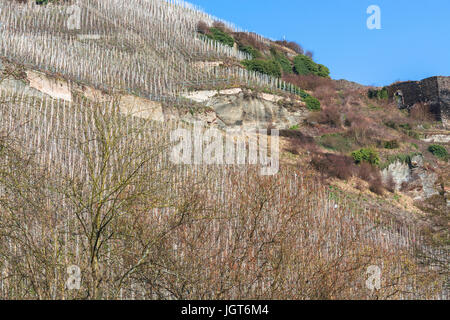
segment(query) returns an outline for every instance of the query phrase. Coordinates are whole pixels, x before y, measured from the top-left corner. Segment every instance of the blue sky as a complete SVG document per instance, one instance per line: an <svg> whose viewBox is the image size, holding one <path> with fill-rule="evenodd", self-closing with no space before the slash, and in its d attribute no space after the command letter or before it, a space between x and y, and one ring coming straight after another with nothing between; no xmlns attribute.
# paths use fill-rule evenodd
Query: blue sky
<svg viewBox="0 0 450 320"><path fill-rule="evenodd" d="M450 0L295 0L189 0L213 15L231 22L245 30L252 31L273 39L286 39L298 42L306 49L314 52L315 61L329 66L333 79L345 79L368 85L386 85L396 81L417 80L436 75L450 76ZM366 22L369 15L365 12L370 5L378 5L381 10L381 30L368 30Z"/></svg>

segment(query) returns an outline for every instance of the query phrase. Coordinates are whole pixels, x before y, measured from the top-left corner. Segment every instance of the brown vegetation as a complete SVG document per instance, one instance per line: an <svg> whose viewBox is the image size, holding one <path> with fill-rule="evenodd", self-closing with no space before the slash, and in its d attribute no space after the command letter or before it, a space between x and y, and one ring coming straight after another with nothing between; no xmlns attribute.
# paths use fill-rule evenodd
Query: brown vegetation
<svg viewBox="0 0 450 320"><path fill-rule="evenodd" d="M324 154L318 154L314 156L311 162L314 168L320 172L322 177L334 177L339 179L346 180L353 176L355 169L355 167L353 159L347 156L340 155L328 153Z"/></svg>
<svg viewBox="0 0 450 320"><path fill-rule="evenodd" d="M198 22L196 31L202 34L207 34L209 32L209 28L208 24L203 21L199 21L201 22Z"/></svg>
<svg viewBox="0 0 450 320"><path fill-rule="evenodd" d="M283 79L287 82L291 83L305 90L312 91L314 92L317 88L322 87L326 87L332 90L336 88L335 83L331 79L314 75L304 75L288 74L283 75Z"/></svg>
<svg viewBox="0 0 450 320"><path fill-rule="evenodd" d="M268 46L258 39L257 35L253 33L243 32L237 32L233 33L233 36L238 43L243 46L250 46L256 49L261 51L268 50Z"/></svg>
<svg viewBox="0 0 450 320"><path fill-rule="evenodd" d="M275 43L288 48L292 50L298 54L304 54L304 51L302 47L297 43L293 41L279 40L277 41L275 41Z"/></svg>
<svg viewBox="0 0 450 320"><path fill-rule="evenodd" d="M291 168L282 168L275 176L261 176L257 167L234 168L230 167L175 166L167 160L170 128L120 114L113 104L68 105L46 101L21 100L14 96L0 108L3 134L0 162L0 267L2 271L0 297L4 299L306 299L340 299L409 298L408 287L414 285L416 295L426 299L437 295L438 274L416 263L412 246L399 246L409 238L403 238L401 243L395 235L383 236L383 229L377 227L378 213L364 209L363 203L355 203L329 191L326 185ZM373 293L365 287L366 271L369 265L383 265L383 288ZM334 155L323 155L326 161L340 164L334 175L346 179L351 159ZM74 275L66 273L71 265L80 269L80 289L70 291L67 282ZM21 123L25 112L29 122Z"/></svg>

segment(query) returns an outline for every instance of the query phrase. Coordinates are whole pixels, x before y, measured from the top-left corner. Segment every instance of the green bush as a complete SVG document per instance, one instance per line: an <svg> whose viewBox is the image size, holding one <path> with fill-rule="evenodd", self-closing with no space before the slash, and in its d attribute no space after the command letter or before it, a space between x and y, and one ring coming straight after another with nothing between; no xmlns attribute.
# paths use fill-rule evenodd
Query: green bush
<svg viewBox="0 0 450 320"><path fill-rule="evenodd" d="M352 152L352 156L356 164L357 163L358 164L364 161L369 163L373 165L378 165L380 164L380 160L379 156L377 152L371 148L362 148L362 149Z"/></svg>
<svg viewBox="0 0 450 320"><path fill-rule="evenodd" d="M309 96L305 98L304 101L306 104L307 108L311 111L317 111L321 110L321 106L320 102L317 98L310 96Z"/></svg>
<svg viewBox="0 0 450 320"><path fill-rule="evenodd" d="M435 156L444 160L448 159L448 153L445 147L441 146L442 145L433 144L428 147L428 151L432 153Z"/></svg>
<svg viewBox="0 0 450 320"><path fill-rule="evenodd" d="M251 55L253 59L259 58L262 57L262 54L256 49L251 46L244 46L240 45L239 48L239 50L249 54Z"/></svg>
<svg viewBox="0 0 450 320"><path fill-rule="evenodd" d="M215 27L209 29L210 33L209 32L206 36L212 39L231 47L233 47L235 42L233 37L229 35L225 32L217 28L213 28Z"/></svg>
<svg viewBox="0 0 450 320"><path fill-rule="evenodd" d="M299 55L294 58L294 69L297 74L302 75L314 74L318 73L319 69L312 59L304 55Z"/></svg>
<svg viewBox="0 0 450 320"><path fill-rule="evenodd" d="M299 55L294 58L294 70L297 74L302 75L309 75L311 74L323 77L329 77L330 70L329 72L329 70L326 66L315 63L310 57L303 55Z"/></svg>
<svg viewBox="0 0 450 320"><path fill-rule="evenodd" d="M368 90L368 98L371 99L387 100L388 98L388 91L386 87L383 87L381 90L371 89Z"/></svg>
<svg viewBox="0 0 450 320"><path fill-rule="evenodd" d="M386 88L384 88L380 91L379 95L379 99L384 100L388 100L389 97L388 92Z"/></svg>
<svg viewBox="0 0 450 320"><path fill-rule="evenodd" d="M252 60L245 60L241 63L250 71L254 71L270 75L276 77L281 77L281 67L279 63L277 61L273 60L268 60L254 59Z"/></svg>
<svg viewBox="0 0 450 320"><path fill-rule="evenodd" d="M289 74L293 73L293 68L290 61L289 60L285 55L274 48L273 48L270 50L274 60L275 60L279 63L284 73Z"/></svg>
<svg viewBox="0 0 450 320"><path fill-rule="evenodd" d="M397 140L392 140L390 141L385 141L384 144L384 148L387 149L395 149L399 148L399 144Z"/></svg>
<svg viewBox="0 0 450 320"><path fill-rule="evenodd" d="M321 64L318 64L318 66L319 70L317 75L323 77L329 77L330 72L329 68Z"/></svg>

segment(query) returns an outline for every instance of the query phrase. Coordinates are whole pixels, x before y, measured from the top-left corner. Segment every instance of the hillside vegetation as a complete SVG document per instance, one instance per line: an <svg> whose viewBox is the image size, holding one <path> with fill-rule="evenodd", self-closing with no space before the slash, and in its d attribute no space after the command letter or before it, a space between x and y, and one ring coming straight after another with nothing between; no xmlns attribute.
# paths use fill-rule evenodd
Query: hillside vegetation
<svg viewBox="0 0 450 320"><path fill-rule="evenodd" d="M1 35L0 40L0 299L424 299L448 299L448 208L445 187L448 171L447 143L424 142L426 132L443 132L438 122L417 115L427 114L426 105L410 113L399 110L380 88L369 88L331 79L329 68L314 61L313 55L294 42L275 41L242 30L211 16L182 1L146 0L78 0L81 16L79 28L67 28L67 9L73 1L44 1L37 5L26 5L18 1L0 0ZM273 103L295 112L300 108L308 114L303 121L281 131L281 167L276 175L262 176L259 165L175 164L171 159L174 130L194 128L185 118L152 120L131 108L124 108L123 96L154 102L163 109L178 108L190 113L206 111L208 107L183 96L186 92L223 90L242 87L244 99L256 99L262 93L282 99ZM41 74L69 87L70 99L53 98L31 85L30 74ZM412 173L417 177L396 187L392 177L385 177L382 170L397 162L422 171ZM368 266L379 266L382 270L382 287L373 291L366 287ZM427 188L439 190L429 198L422 195ZM418 184L432 176L432 186ZM244 140L245 151L251 153L248 140ZM271 133L258 139L272 139ZM199 141L205 150L208 141Z"/></svg>

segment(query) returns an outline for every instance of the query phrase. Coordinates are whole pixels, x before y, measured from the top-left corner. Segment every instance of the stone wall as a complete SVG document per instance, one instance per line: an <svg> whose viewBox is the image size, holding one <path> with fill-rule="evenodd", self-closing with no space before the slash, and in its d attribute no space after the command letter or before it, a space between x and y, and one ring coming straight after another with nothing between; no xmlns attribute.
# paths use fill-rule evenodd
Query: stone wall
<svg viewBox="0 0 450 320"><path fill-rule="evenodd" d="M450 126L450 77L438 77L439 97L441 108L441 117L443 124L445 128L449 128Z"/></svg>
<svg viewBox="0 0 450 320"><path fill-rule="evenodd" d="M388 87L389 98L396 100L400 108L410 109L415 104L419 102L429 103L430 107L430 111L436 116L436 119L443 122L444 127L449 128L450 96L450 77L432 77L419 81L409 81L396 83Z"/></svg>

